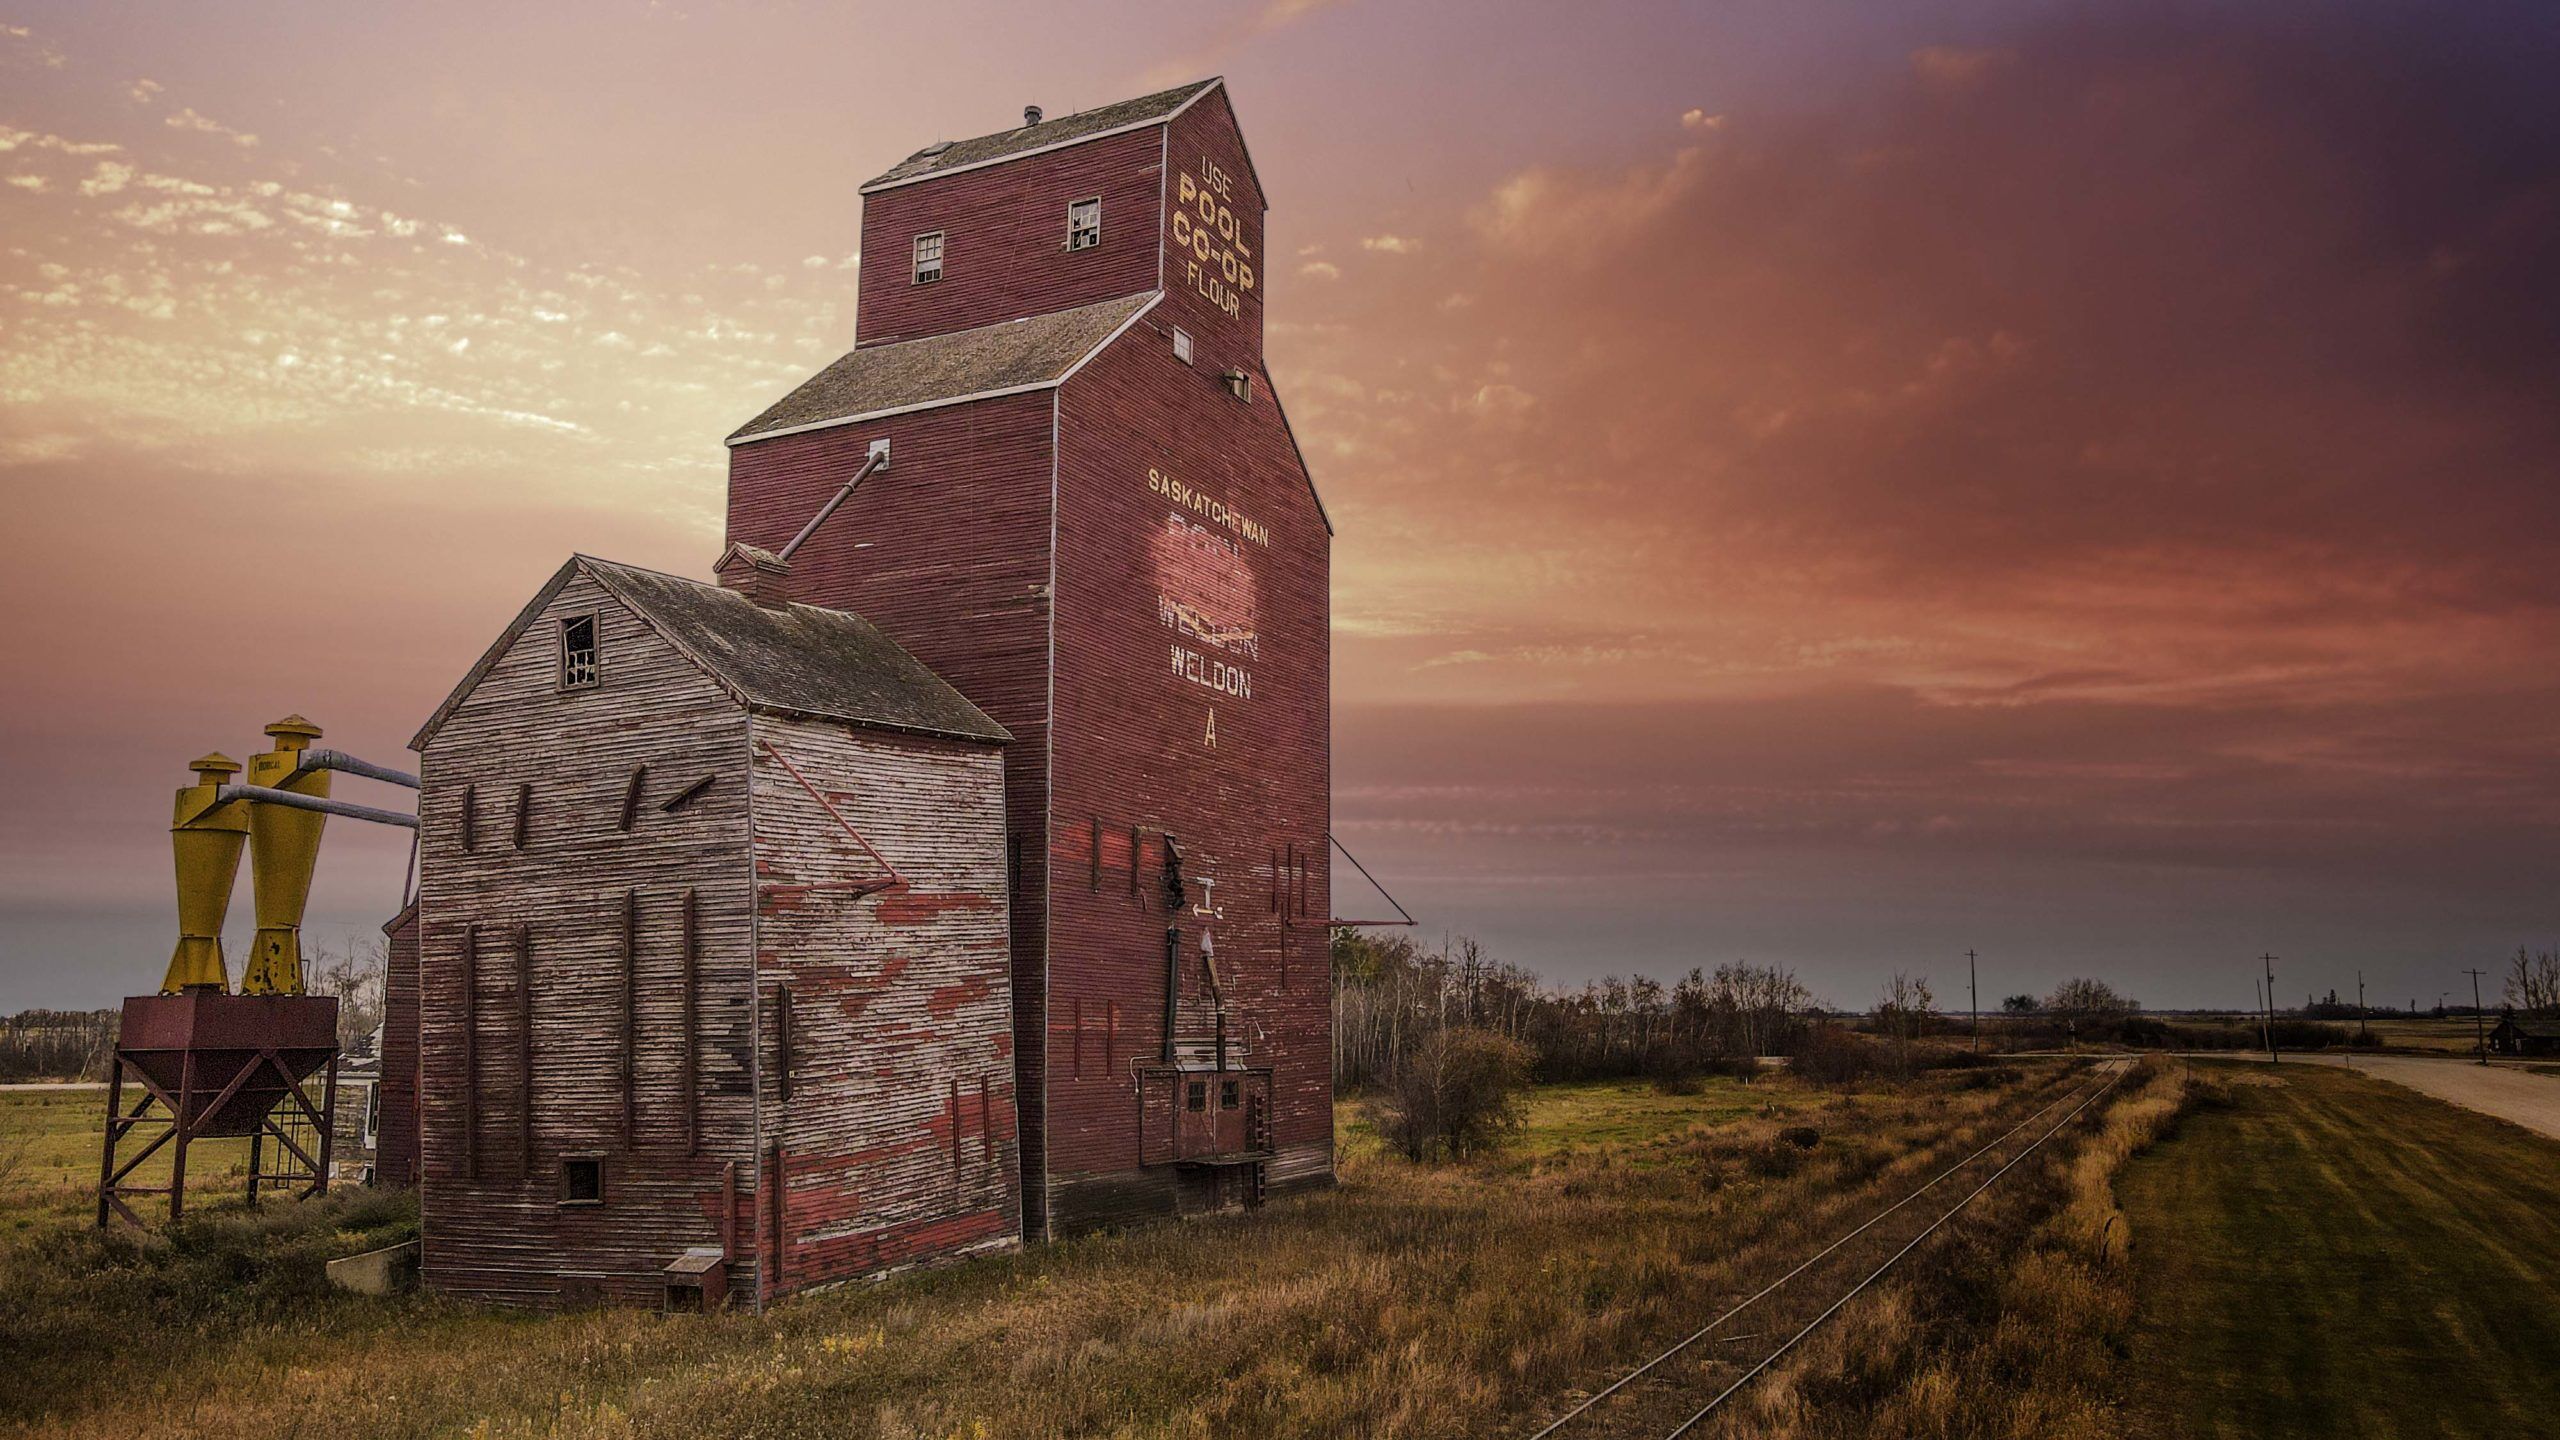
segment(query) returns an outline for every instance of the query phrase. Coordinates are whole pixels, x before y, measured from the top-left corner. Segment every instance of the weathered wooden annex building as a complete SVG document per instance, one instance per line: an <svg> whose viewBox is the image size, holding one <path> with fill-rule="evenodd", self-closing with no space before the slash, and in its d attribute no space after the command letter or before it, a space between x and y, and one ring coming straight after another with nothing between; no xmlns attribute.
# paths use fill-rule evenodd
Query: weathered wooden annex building
<svg viewBox="0 0 2560 1440"><path fill-rule="evenodd" d="M592 1296L648 1300L686 1285L758 1298L1039 1235L1235 1204L1331 1180L1329 897L1329 525L1263 365L1264 197L1220 80L925 150L865 186L856 348L730 436L729 543L713 586L579 556L552 578L424 728L414 1001L427 1282L458 1292L537 1305Z"/></svg>

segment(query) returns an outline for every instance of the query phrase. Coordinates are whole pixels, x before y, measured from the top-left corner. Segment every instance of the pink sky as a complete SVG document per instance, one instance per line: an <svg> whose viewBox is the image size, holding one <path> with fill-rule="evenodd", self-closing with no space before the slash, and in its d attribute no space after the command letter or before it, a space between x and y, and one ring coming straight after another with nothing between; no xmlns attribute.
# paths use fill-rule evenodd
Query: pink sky
<svg viewBox="0 0 2560 1440"><path fill-rule="evenodd" d="M2248 957L2273 949L2283 996L2371 980L2377 1000L2432 1002L2462 968L2560 938L2560 676L2560 134L2554 21L2521 4L2416 20L2382 5L1810 4L1426 7L1288 0L1221 6L28 6L0 16L0 471L15 541L0 654L0 1007L103 1002L155 981L168 947L166 795L205 748L246 753L266 719L299 709L343 747L388 760L494 631L570 549L703 575L718 546L726 432L851 344L859 183L919 146L1224 72L1273 201L1268 313L1274 374L1336 521L1337 830L1419 915L1563 980L1748 958L1792 964L1835 1003L1863 1004L1896 968L1958 988L1968 947L1999 994L2094 971L2159 1005L2246 1003ZM344 825L323 862L314 929L343 934L397 903L405 843Z"/></svg>

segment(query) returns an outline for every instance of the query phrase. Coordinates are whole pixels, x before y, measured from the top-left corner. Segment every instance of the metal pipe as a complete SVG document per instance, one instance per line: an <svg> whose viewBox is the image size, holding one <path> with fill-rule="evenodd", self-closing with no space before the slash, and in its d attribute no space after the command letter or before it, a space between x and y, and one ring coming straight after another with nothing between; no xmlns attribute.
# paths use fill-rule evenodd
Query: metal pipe
<svg viewBox="0 0 2560 1440"><path fill-rule="evenodd" d="M296 768L296 774L323 769L335 770L413 789L421 788L419 776L376 764L332 749L306 750Z"/></svg>
<svg viewBox="0 0 2560 1440"><path fill-rule="evenodd" d="M889 443L886 439L873 442L865 462L834 496L827 500L798 533L778 554L777 558L786 563L851 494L859 484L876 470L886 470L889 458Z"/></svg>
<svg viewBox="0 0 2560 1440"><path fill-rule="evenodd" d="M416 816L340 800L245 784L225 784L218 793L220 801L245 800L259 804L269 804L415 829L419 823Z"/></svg>

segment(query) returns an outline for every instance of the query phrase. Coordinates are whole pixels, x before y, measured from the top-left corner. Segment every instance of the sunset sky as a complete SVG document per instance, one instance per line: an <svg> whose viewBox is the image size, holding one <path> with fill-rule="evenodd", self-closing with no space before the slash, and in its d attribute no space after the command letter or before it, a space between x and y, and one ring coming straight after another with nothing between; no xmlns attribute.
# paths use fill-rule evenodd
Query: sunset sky
<svg viewBox="0 0 2560 1440"><path fill-rule="evenodd" d="M2560 946L2560 12L2545 4L1506 3L596 4L0 6L0 468L12 562L0 579L0 1007L101 1004L156 985L173 935L165 823L186 760L301 710L339 747L389 761L495 631L572 549L706 577L720 540L725 434L852 343L860 183L918 147L1224 73L1267 191L1271 368L1335 521L1336 831L1439 936L1462 931L1560 981L1746 959L1792 964L1826 1000L1863 1007L1890 971L1925 972L1961 1008L1965 950L1981 951L1985 999L2093 972L2157 1006L2248 1004L2250 957L2275 952L2280 1001L2368 980L2375 1001L2426 1004L2518 945ZM407 839L334 823L313 906L321 938L367 929L398 904Z"/></svg>

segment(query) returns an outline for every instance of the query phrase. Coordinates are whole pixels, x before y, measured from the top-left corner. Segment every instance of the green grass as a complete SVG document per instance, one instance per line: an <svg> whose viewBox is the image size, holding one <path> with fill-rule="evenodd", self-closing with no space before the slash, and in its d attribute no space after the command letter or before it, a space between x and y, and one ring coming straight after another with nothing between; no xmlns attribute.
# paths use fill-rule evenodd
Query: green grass
<svg viewBox="0 0 2560 1440"><path fill-rule="evenodd" d="M78 1214L93 1213L107 1092L102 1088L52 1091L0 1091L0 1241ZM245 1190L248 1144L246 1139L202 1140L189 1148L190 1196L199 1203ZM172 1152L165 1146L128 1177L134 1183L166 1185ZM153 1137L151 1126L134 1128L124 1153L129 1156ZM165 1215L165 1198L155 1208L145 1196L135 1208ZM124 1099L129 1109L135 1094L129 1086Z"/></svg>
<svg viewBox="0 0 2560 1440"><path fill-rule="evenodd" d="M2233 1069L2227 1103L2191 1114L2174 1136L2131 1164L2119 1188L2130 1228L2140 1309L2129 1370L2136 1408L2162 1437L2510 1436L2552 1432L2560 1406L2560 1143L2347 1070L2305 1067Z"/></svg>

